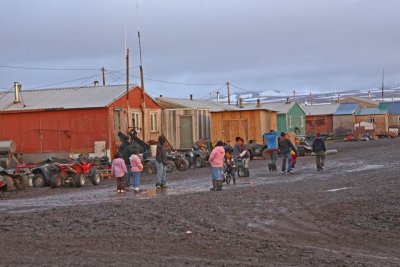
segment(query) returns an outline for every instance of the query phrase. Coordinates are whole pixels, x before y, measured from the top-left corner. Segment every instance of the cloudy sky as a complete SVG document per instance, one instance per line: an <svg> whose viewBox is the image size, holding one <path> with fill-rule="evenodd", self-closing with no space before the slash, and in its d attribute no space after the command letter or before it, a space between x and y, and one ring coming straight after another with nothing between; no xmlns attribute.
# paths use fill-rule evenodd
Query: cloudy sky
<svg viewBox="0 0 400 267"><path fill-rule="evenodd" d="M194 0L139 0L138 9L135 0L2 0L0 11L0 88L7 91L16 80L23 84L23 89L88 85L101 78L101 66L106 68L106 83L111 84L125 83L125 31L131 58L131 81L139 84L137 32L137 25L140 20L146 90L155 95L186 97L191 93L198 97L207 97L211 91L224 90L224 85L228 80L234 85L233 90L252 91L317 92L380 87L382 72L385 68L385 83L389 86L400 86L400 1L396 0Z"/></svg>

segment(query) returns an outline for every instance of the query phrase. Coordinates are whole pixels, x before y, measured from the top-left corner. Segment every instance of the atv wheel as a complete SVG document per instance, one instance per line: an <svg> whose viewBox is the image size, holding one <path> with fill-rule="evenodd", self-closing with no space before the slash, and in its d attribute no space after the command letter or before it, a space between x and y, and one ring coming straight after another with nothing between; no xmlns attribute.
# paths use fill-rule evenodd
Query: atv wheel
<svg viewBox="0 0 400 267"><path fill-rule="evenodd" d="M154 162L148 161L146 164L146 168L148 173L150 174L154 174L158 172L157 171L156 166Z"/></svg>
<svg viewBox="0 0 400 267"><path fill-rule="evenodd" d="M271 155L271 154L266 148L264 151L263 149L262 155L263 159L269 159Z"/></svg>
<svg viewBox="0 0 400 267"><path fill-rule="evenodd" d="M86 177L82 174L76 174L72 177L74 178L74 183L75 187L79 188L80 187L84 186L86 181L85 178Z"/></svg>
<svg viewBox="0 0 400 267"><path fill-rule="evenodd" d="M7 185L7 190L8 192L11 191L15 190L14 185L13 179L10 176L6 175L2 175L4 180L6 181Z"/></svg>
<svg viewBox="0 0 400 267"><path fill-rule="evenodd" d="M186 171L189 167L189 162L185 159L181 158L177 160L176 165L177 169L180 171Z"/></svg>
<svg viewBox="0 0 400 267"><path fill-rule="evenodd" d="M36 187L41 187L45 186L46 182L45 177L41 174L37 173L39 174L35 174L33 178L33 186Z"/></svg>
<svg viewBox="0 0 400 267"><path fill-rule="evenodd" d="M204 158L201 158L199 155L197 158L196 156L195 163L196 168L200 168L205 167L206 163Z"/></svg>
<svg viewBox="0 0 400 267"><path fill-rule="evenodd" d="M58 174L54 174L51 178L50 180L50 184L52 188L56 188L61 186L61 178Z"/></svg>
<svg viewBox="0 0 400 267"><path fill-rule="evenodd" d="M94 173L96 174L92 175L91 180L92 184L95 185L99 185L100 183L101 178L99 173Z"/></svg>
<svg viewBox="0 0 400 267"><path fill-rule="evenodd" d="M169 173L173 172L175 169L175 163L172 161L168 160L166 163L166 172Z"/></svg>
<svg viewBox="0 0 400 267"><path fill-rule="evenodd" d="M21 190L26 189L29 185L29 177L26 175L22 175L18 177L16 181L15 185L18 190Z"/></svg>

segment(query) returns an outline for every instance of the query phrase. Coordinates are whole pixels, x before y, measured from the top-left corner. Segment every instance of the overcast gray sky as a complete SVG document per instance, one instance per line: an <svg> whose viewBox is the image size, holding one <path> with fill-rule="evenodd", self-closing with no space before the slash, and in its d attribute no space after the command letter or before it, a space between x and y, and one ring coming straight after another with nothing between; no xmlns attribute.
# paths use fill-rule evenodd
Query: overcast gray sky
<svg viewBox="0 0 400 267"><path fill-rule="evenodd" d="M294 90L313 93L337 90L380 87L383 67L385 71L385 83L389 86L400 86L400 1L396 0L192 0L140 0L138 13L135 0L2 0L0 11L0 65L32 68L91 69L87 70L34 70L0 67L0 88L9 89L15 81L19 81L25 89L46 86L59 87L91 84L95 80L101 80L99 68L105 66L107 83L125 83L124 71L125 25L127 30L127 42L131 52L131 66L138 66L137 23L139 13L146 89L154 95L162 94L166 96L186 96L191 93L200 98L221 87L227 80L244 90L255 91L276 90L290 92ZM151 79L180 83L197 85L186 85L152 81ZM131 75L138 76L138 69L132 68ZM130 77L133 82L138 83L138 78Z"/></svg>

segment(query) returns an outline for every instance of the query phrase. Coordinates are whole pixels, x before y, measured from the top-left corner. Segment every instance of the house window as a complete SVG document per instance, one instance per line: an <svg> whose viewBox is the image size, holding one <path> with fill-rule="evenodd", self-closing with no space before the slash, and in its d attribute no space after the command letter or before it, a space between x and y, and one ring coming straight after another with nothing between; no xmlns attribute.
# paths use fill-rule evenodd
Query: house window
<svg viewBox="0 0 400 267"><path fill-rule="evenodd" d="M142 131L141 130L141 117L139 112L133 112L132 115L132 122L134 129L138 132Z"/></svg>
<svg viewBox="0 0 400 267"><path fill-rule="evenodd" d="M158 113L154 112L152 112L150 113L151 127L151 132L158 132Z"/></svg>
<svg viewBox="0 0 400 267"><path fill-rule="evenodd" d="M370 123L375 123L375 118L371 117L369 120Z"/></svg>
<svg viewBox="0 0 400 267"><path fill-rule="evenodd" d="M292 125L292 116L290 115L288 116L289 122L289 126L291 129Z"/></svg>

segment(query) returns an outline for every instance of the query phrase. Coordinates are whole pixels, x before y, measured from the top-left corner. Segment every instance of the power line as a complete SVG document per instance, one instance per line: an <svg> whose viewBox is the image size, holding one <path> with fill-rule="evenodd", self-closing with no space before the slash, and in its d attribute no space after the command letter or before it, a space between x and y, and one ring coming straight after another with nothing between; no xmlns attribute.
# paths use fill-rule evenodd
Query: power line
<svg viewBox="0 0 400 267"><path fill-rule="evenodd" d="M5 65L0 65L0 68L20 69L30 70L34 70L53 71L86 71L101 70L101 68L51 68L33 67L17 66Z"/></svg>
<svg viewBox="0 0 400 267"><path fill-rule="evenodd" d="M93 78L97 76L99 76L99 75L97 72L96 74L89 76L76 79L60 82L48 84L40 86L36 87L38 86L30 88L31 89L40 89L46 87L62 84L78 81L83 80L87 80L91 78Z"/></svg>

